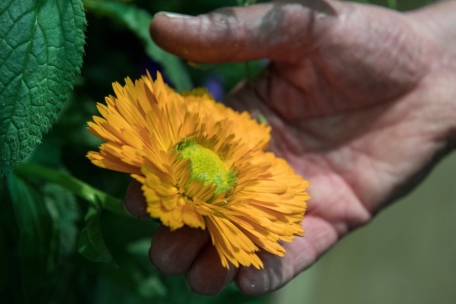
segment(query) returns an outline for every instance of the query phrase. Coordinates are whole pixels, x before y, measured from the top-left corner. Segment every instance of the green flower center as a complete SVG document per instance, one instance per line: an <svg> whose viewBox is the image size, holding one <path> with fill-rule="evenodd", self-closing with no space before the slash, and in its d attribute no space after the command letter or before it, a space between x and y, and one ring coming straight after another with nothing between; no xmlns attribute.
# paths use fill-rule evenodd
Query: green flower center
<svg viewBox="0 0 456 304"><path fill-rule="evenodd" d="M234 172L227 169L225 164L215 152L198 144L193 140L186 141L178 146L177 149L180 152L183 159L190 159L191 176L191 180L195 180L204 181L204 185L213 184L217 186L214 195L217 195L223 192L227 192L235 186L237 180Z"/></svg>

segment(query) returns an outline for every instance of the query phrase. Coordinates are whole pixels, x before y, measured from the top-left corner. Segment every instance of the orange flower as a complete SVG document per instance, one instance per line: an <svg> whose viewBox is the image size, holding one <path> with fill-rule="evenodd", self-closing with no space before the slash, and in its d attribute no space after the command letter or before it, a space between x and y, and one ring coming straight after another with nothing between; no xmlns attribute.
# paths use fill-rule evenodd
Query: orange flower
<svg viewBox="0 0 456 304"><path fill-rule="evenodd" d="M284 256L285 250L278 242L283 241L291 242L295 236L302 236L303 232L301 225L309 196L305 191L309 183L298 177L285 161L265 151L270 138L270 127L264 124L258 124L247 112L239 113L217 102L202 88L180 94L165 85L159 72L154 82L149 74L134 83L127 77L124 88L117 82L113 86L116 95L105 98L107 105L97 104L98 109L102 117L93 116L94 122L89 122L89 132L107 142L100 146L100 152L88 152L88 158L97 166L127 173L140 182L148 205L147 210L151 217L158 218L173 231L185 225L195 228L208 229L224 267L244 265L259 268L264 266L256 253L260 248L280 256Z"/></svg>

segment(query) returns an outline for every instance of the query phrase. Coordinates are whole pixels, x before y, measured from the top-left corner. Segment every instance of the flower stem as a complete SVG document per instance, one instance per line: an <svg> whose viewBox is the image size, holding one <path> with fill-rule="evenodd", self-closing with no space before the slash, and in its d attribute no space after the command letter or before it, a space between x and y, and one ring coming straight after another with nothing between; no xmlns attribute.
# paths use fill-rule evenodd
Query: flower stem
<svg viewBox="0 0 456 304"><path fill-rule="evenodd" d="M40 178L49 182L57 184L70 191L81 198L97 206L101 205L105 209L110 211L116 214L126 216L122 201L99 190L76 178L61 172L57 170L39 165L27 163L24 163L15 169L15 173L24 177L34 176Z"/></svg>

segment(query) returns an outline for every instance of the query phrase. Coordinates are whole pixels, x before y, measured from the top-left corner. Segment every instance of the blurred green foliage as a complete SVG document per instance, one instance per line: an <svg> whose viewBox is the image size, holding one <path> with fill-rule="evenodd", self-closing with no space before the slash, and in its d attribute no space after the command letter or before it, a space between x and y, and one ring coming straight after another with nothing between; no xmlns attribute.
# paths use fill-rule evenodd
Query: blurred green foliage
<svg viewBox="0 0 456 304"><path fill-rule="evenodd" d="M79 77L73 76L83 62L76 46L84 44L84 39L76 35L75 42L76 48L64 53L57 53L44 64L58 69L65 60L71 63L71 69L66 65L58 71L49 71L55 79L55 91L65 92L75 85L71 95L43 96L49 99L36 101L30 92L8 88L16 98L28 94L32 107L44 102L48 106L34 114L48 118L44 121L18 122L24 128L26 135L11 133L2 125L0 136L0 151L8 163L0 161L0 175L6 173L29 153L52 122L63 101L67 99L51 132L43 137L42 142L17 170L0 179L0 270L0 303L133 303L265 303L266 297L253 298L241 295L233 284L216 297L203 297L191 294L182 277L169 277L159 274L147 260L151 237L159 224L151 220L135 220L123 215L121 199L130 180L129 175L101 169L92 165L85 157L87 151L96 149L101 142L86 131L86 123L96 113L96 102L102 102L105 96L112 94L111 84L128 76L136 80L148 69L153 76L157 70L164 72L165 80L179 91L196 86L212 86L215 97L219 99L240 81L260 72L265 61L212 65L189 64L157 47L148 36L148 25L154 13L164 11L195 15L226 6L245 5L265 1L211 0L138 0L134 1L94 0L72 0L64 3L71 3L77 8L84 4L88 26L85 33L84 65ZM69 13L58 9L61 0L31 1L27 4L36 5L34 17L55 16L47 23L50 29L54 23L73 18ZM21 153L13 157L5 145L7 136L33 136L28 144L15 148ZM429 0L411 1L381 0L373 3L405 10L426 4ZM12 1L0 1L0 24L8 25L4 9L15 4L18 11L27 9ZM17 70L29 72L33 81L38 82L45 77L36 65ZM6 121L3 116L12 114L5 110L11 105L5 103L5 95L0 95L0 121ZM82 12L77 10L79 21L67 33L75 33L84 29L85 23L80 20ZM58 39L61 32L51 32L56 42L48 41L47 49L67 42ZM24 29L26 38L38 45L42 38L29 35ZM35 54L26 50L20 56L30 56Z"/></svg>
<svg viewBox="0 0 456 304"><path fill-rule="evenodd" d="M170 84L180 91L212 81L219 91L219 97L239 81L260 70L263 62L250 63L248 71L245 64L222 65L190 67L187 63L157 47L149 37L148 27L154 13L165 10L189 14L199 14L224 6L237 5L236 1L130 1L86 0L84 4L88 26L85 39L84 67L77 78L62 74L52 75L76 86L70 96L59 96L59 102L67 99L51 132L42 138L42 142L16 170L0 180L0 267L0 303L219 303L223 302L246 303L262 303L264 298L253 298L241 295L233 284L217 297L204 297L191 294L183 277L167 277L158 273L147 259L151 237L159 224L151 220L138 221L124 215L121 199L130 180L128 175L101 169L92 165L85 157L87 151L96 149L101 142L86 131L86 123L97 113L96 102L103 102L104 97L112 93L111 84L128 76L135 80L148 69L153 76L159 69ZM73 18L56 9L60 0L47 0L43 2L30 1L25 7L16 2L2 1L1 20L11 19L4 8L22 15L28 9L34 10L36 16L54 17L48 21ZM1 166L4 174L30 153L30 149L16 148L22 152L19 158ZM63 53L49 59L48 66L70 59L71 54ZM37 141L48 126L42 122L43 129L37 132L23 129L35 136ZM42 103L54 104L50 96L36 94L31 97L46 99ZM56 108L45 108L52 117L61 107L56 103ZM2 95L2 108L7 110L6 97ZM58 35L63 33L57 31L54 45L66 40L58 40ZM31 45L38 45L39 39L32 36ZM63 90L67 83L63 83L53 91ZM82 7L82 2L74 0L71 4ZM38 70L34 76L39 80L43 75ZM15 116L5 110L2 115ZM29 127L40 126L40 123L32 123ZM31 106L38 104L31 98ZM6 136L20 136L9 132ZM26 52L22 56L34 56ZM2 145L9 143L2 139ZM22 93L16 91L18 98ZM36 115L45 115L38 111Z"/></svg>

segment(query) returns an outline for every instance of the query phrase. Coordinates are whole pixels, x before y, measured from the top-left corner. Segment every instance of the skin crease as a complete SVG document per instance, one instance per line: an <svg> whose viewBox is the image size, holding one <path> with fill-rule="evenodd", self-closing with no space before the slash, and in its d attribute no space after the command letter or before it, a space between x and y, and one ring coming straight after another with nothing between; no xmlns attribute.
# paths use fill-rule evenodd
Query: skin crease
<svg viewBox="0 0 456 304"><path fill-rule="evenodd" d="M450 12L456 10L456 1L449 1L404 14L373 6L331 1L281 1L247 7L228 8L191 18L182 18L157 14L150 27L151 37L164 49L190 61L208 63L268 58L272 60L267 70L250 84L242 83L225 99L228 104L238 110L249 110L254 116L261 112L272 127L270 150L288 161L298 174L311 183L309 190L311 197L303 224L306 234L292 243L284 243L287 253L283 259L265 252L258 253L266 266L261 270L244 267L228 270L221 268L207 232L189 228L172 232L162 226L153 238L150 253L152 263L165 274L184 274L191 289L197 294L216 295L233 280L241 292L251 295L262 295L276 290L307 268L340 239L354 229L368 223L377 212L399 197L409 192L443 156L452 151L455 140L456 106L456 22ZM147 217L144 198L137 182L133 181L128 190L125 202L127 211L138 217Z"/></svg>

